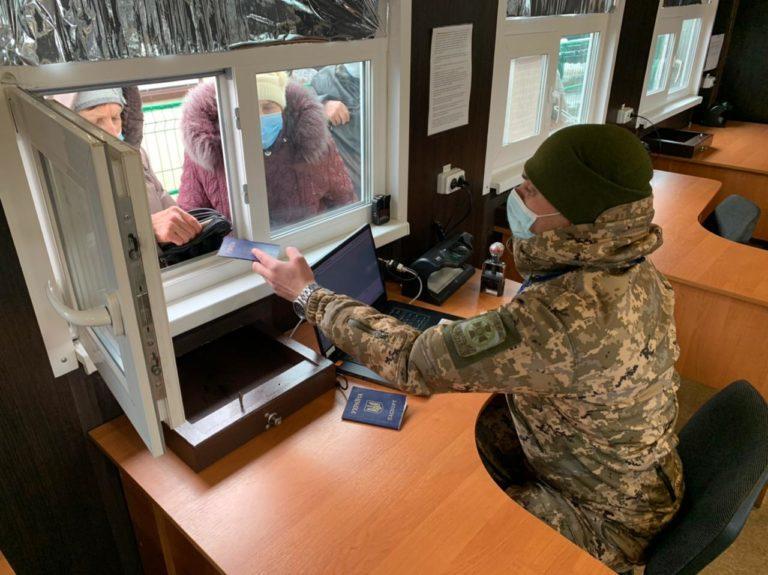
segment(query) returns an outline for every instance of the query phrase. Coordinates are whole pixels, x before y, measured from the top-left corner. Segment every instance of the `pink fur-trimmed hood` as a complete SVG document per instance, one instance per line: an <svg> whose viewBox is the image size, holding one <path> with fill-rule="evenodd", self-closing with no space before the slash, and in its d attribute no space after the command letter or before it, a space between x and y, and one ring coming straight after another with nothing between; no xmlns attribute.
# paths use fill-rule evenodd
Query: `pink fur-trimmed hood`
<svg viewBox="0 0 768 575"><path fill-rule="evenodd" d="M222 160L222 145L219 125L218 110L215 85L211 83L202 83L188 92L183 103L181 121L182 135L186 153L192 161L208 171L214 171Z"/></svg>
<svg viewBox="0 0 768 575"><path fill-rule="evenodd" d="M204 83L190 90L184 101L181 120L183 139L186 153L192 161L208 171L214 171L222 160L222 147L215 87L214 83ZM306 163L315 164L322 160L326 154L331 140L326 118L322 106L306 89L291 81L286 88L286 107L283 113L284 121L282 136L293 149L295 159Z"/></svg>

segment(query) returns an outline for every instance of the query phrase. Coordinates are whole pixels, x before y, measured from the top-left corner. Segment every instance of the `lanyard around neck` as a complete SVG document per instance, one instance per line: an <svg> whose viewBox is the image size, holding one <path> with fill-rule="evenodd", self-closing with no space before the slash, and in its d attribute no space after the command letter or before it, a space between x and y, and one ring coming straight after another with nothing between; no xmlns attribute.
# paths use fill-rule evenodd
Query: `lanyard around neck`
<svg viewBox="0 0 768 575"><path fill-rule="evenodd" d="M534 284L547 282L571 272L577 268L573 268L571 269L563 270L540 275L530 275L524 280L516 294L516 296L521 294L529 287ZM632 268L636 265L645 261L646 257L642 256L630 262L626 269Z"/></svg>

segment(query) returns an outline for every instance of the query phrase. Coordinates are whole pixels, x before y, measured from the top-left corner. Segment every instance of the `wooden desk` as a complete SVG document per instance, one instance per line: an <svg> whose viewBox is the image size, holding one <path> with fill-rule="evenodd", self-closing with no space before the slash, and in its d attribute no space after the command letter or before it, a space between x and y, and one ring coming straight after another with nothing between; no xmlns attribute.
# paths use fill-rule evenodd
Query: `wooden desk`
<svg viewBox="0 0 768 575"><path fill-rule="evenodd" d="M660 271L666 275L674 286L676 298L676 323L681 352L678 368L683 376L720 389L736 379L747 379L768 399L768 273L768 251L726 240L707 231L699 222L719 199L720 182L677 174L657 171L653 181L656 216L654 221L663 227L664 244L651 258Z"/></svg>
<svg viewBox="0 0 768 575"><path fill-rule="evenodd" d="M715 205L731 194L739 194L756 203L763 210L753 237L768 241L768 125L742 122L730 122L723 128L692 126L692 130L714 133L713 145L709 150L697 154L691 159L654 155L653 162L656 169L713 179L721 182L722 186L716 197Z"/></svg>
<svg viewBox="0 0 768 575"><path fill-rule="evenodd" d="M271 574L326 573L379 573L383 574L422 573L608 574L612 571L514 503L491 480L480 461L475 448L474 423L488 394L449 394L426 399L410 397L403 429L399 432L341 421L344 399L339 392L328 392L285 420L282 425L258 437L197 475L171 453L153 459L123 416L91 432L97 444L119 466L146 573L267 573ZM499 306L499 298L479 294L478 274L441 309L461 316ZM509 283L507 294L511 296L515 287Z"/></svg>

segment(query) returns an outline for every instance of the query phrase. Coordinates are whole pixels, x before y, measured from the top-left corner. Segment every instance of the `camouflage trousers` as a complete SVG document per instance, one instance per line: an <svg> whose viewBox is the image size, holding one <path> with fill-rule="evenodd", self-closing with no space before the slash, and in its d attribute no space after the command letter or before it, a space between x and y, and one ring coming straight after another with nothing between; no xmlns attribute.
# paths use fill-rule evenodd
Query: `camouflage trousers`
<svg viewBox="0 0 768 575"><path fill-rule="evenodd" d="M495 395L484 407L478 418L476 426L476 442L481 459L492 478L514 500L528 511L558 531L564 536L616 571L622 572L631 570L634 563L629 560L624 550L631 549L633 555L638 556L648 541L635 539L611 522L580 508L559 492L537 477L523 453L504 395Z"/></svg>

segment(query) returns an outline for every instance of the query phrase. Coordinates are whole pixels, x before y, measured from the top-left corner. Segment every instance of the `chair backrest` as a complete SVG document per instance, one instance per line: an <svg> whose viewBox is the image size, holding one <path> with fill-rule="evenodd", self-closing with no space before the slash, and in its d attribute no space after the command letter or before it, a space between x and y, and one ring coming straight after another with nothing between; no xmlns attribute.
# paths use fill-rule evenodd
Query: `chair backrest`
<svg viewBox="0 0 768 575"><path fill-rule="evenodd" d="M739 243L748 243L753 234L761 213L760 208L748 199L734 194L725 198L705 220L704 225L707 229L720 236Z"/></svg>
<svg viewBox="0 0 768 575"><path fill-rule="evenodd" d="M684 575L697 573L730 545L742 529L761 490L768 480L768 405L758 392L746 381L737 381L720 391L695 413L680 432L679 452L683 465L685 484L685 493L680 511L673 521L652 541L647 553L646 575Z"/></svg>

